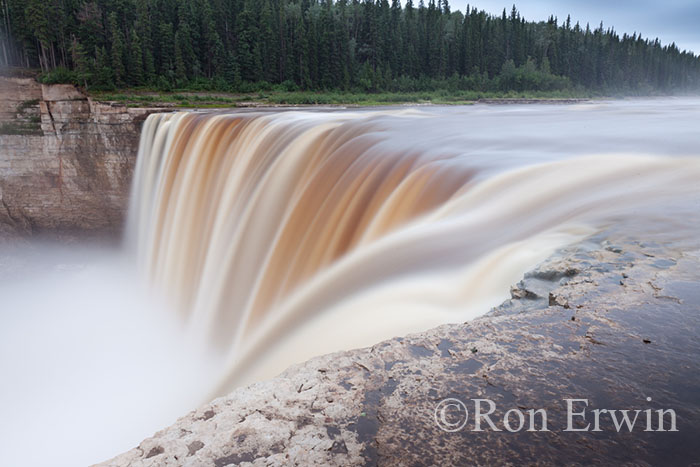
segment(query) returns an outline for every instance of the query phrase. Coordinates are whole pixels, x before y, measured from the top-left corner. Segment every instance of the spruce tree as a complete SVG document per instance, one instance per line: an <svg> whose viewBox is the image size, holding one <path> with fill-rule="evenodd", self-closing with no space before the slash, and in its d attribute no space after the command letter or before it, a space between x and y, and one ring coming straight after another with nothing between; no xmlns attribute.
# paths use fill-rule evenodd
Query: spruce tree
<svg viewBox="0 0 700 467"><path fill-rule="evenodd" d="M85 50L74 35L71 42L71 60L77 80L88 90L88 83L92 78L93 71L89 59Z"/></svg>
<svg viewBox="0 0 700 467"><path fill-rule="evenodd" d="M141 46L141 41L135 29L133 29L131 35L129 45L128 54L129 60L127 69L128 73L127 80L132 85L140 86L144 84L143 52Z"/></svg>
<svg viewBox="0 0 700 467"><path fill-rule="evenodd" d="M118 26L116 12L112 12L109 16L109 29L111 37L111 66L115 84L119 86L125 84L126 73L124 63L124 43L121 30Z"/></svg>

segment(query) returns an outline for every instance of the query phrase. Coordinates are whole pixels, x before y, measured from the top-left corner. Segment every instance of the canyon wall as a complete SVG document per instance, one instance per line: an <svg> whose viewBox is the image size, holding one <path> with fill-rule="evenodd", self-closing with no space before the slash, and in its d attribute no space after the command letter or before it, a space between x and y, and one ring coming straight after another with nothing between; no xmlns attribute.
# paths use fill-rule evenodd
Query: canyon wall
<svg viewBox="0 0 700 467"><path fill-rule="evenodd" d="M158 109L138 109L95 102L72 85L43 85L30 78L0 77L0 235L84 232L99 232L118 233L121 228L128 203L131 177L136 159L141 124L148 114Z"/></svg>

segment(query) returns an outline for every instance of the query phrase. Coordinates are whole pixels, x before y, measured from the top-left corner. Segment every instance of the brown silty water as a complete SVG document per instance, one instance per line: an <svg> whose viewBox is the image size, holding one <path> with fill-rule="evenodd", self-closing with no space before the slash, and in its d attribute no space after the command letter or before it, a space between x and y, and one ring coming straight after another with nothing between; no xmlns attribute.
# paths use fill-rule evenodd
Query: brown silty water
<svg viewBox="0 0 700 467"><path fill-rule="evenodd" d="M174 303L189 324L195 345L214 348L229 361L219 390L275 373L287 365L319 353L350 348L445 322L469 319L501 301L508 285L527 269L560 247L616 222L632 222L649 229L656 221L639 224L639 210L644 207L647 220L666 212L668 203L686 211L691 204L677 200L697 197L700 166L691 144L647 144L629 139L641 129L629 128L613 136L610 131L611 122L636 121L652 127L670 104L652 102L569 106L453 109L222 114L183 113L152 116L145 124L131 214L131 238L148 279ZM471 290L447 300L419 294L407 303L402 299L438 280ZM549 120L552 132L527 133L527 127ZM490 283L481 290L468 285L490 275ZM512 136L497 139L496 119ZM679 102L674 110L689 113L698 111ZM602 135L592 140L581 136L587 131ZM372 332L362 328L372 321Z"/></svg>

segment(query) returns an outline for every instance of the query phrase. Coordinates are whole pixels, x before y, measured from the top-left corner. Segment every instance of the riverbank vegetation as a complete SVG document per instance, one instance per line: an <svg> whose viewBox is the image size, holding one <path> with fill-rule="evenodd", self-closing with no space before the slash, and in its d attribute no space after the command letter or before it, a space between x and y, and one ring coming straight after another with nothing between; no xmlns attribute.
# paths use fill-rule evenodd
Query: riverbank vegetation
<svg viewBox="0 0 700 467"><path fill-rule="evenodd" d="M120 103L133 107L219 108L237 107L292 106L323 105L334 106L380 106L410 104L453 105L461 105L473 103L480 100L551 101L570 101L574 99L585 99L596 96L588 93L526 91L522 92L511 91L505 92L455 91L444 90L419 92L377 92L371 93L331 91L314 92L310 91L287 91L271 86L268 90L246 93L194 92L187 90L168 92L139 89L128 89L117 92L90 92L93 98L100 101Z"/></svg>

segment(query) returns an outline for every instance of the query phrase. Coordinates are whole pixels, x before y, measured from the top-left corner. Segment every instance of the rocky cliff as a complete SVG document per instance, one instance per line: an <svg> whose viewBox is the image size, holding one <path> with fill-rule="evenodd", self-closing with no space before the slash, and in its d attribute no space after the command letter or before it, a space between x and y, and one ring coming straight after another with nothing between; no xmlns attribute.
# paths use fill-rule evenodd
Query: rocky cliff
<svg viewBox="0 0 700 467"><path fill-rule="evenodd" d="M148 114L158 109L138 109L95 102L71 85L42 85L30 78L0 77L0 234L16 233L23 234L78 232L118 232L121 228L127 205L131 177L136 158L141 124Z"/></svg>

